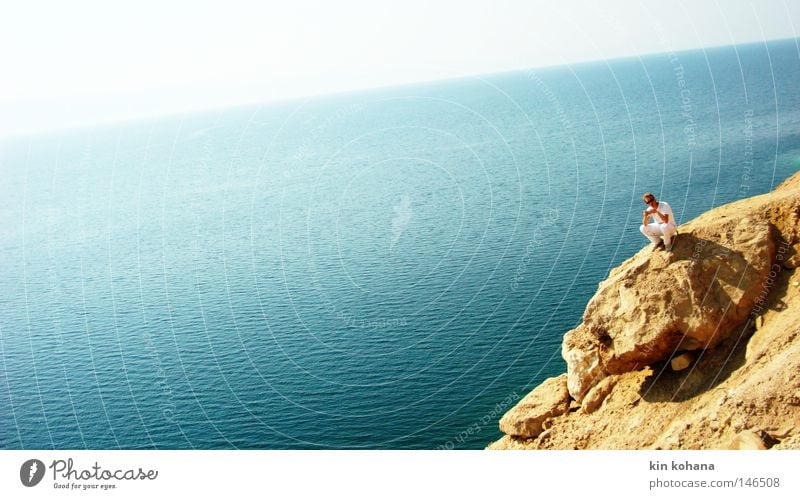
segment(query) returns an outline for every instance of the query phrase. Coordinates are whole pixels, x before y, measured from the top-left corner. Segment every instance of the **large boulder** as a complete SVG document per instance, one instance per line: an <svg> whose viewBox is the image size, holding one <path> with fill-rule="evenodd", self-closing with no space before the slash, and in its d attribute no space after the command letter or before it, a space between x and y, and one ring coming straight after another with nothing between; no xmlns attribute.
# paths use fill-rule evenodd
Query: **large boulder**
<svg viewBox="0 0 800 499"><path fill-rule="evenodd" d="M778 236L772 224L762 216L733 216L725 212L711 217L704 223L699 219L681 228L672 252L653 252L647 247L611 272L586 307L582 324L565 335L562 346L562 354L568 366L568 385L571 396L580 402L592 387L607 375L628 372L672 357L677 351L702 349L712 347L745 323L756 302L768 293L771 268L775 260Z"/></svg>

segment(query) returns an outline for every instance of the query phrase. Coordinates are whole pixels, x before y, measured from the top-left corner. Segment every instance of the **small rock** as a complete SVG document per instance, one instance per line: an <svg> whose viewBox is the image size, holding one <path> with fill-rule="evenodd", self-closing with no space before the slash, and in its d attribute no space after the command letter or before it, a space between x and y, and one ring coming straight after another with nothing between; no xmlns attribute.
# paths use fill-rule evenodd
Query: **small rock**
<svg viewBox="0 0 800 499"><path fill-rule="evenodd" d="M725 447L726 449L733 450L765 450L773 446L777 441L768 434L762 430L756 430L750 429L741 432L731 439Z"/></svg>
<svg viewBox="0 0 800 499"><path fill-rule="evenodd" d="M671 359L670 365L673 371L680 371L688 368L691 363L694 359L694 356L690 353L686 352Z"/></svg>
<svg viewBox="0 0 800 499"><path fill-rule="evenodd" d="M547 379L527 395L501 418L499 425L502 432L515 437L530 438L538 436L544 429L544 424L546 420L566 413L569 408L570 398L567 386L567 375L563 374L557 377Z"/></svg>
<svg viewBox="0 0 800 499"><path fill-rule="evenodd" d="M602 404L615 385L617 380L617 376L610 376L602 380L588 392L581 404L583 411L588 414L593 412L599 408Z"/></svg>

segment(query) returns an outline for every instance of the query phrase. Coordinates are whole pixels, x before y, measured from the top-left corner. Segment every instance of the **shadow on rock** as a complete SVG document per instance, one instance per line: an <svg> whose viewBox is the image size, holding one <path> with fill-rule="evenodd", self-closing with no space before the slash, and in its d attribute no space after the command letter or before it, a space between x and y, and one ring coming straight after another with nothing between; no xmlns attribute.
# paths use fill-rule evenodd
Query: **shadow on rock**
<svg viewBox="0 0 800 499"><path fill-rule="evenodd" d="M752 327L748 327L745 331L740 327L740 334L729 337L715 348L696 352L697 357L688 369L676 372L671 369L669 361L656 363L652 367L652 373L644 381L640 389L640 397L649 402L683 402L712 390L745 364L745 358L747 342L753 331Z"/></svg>

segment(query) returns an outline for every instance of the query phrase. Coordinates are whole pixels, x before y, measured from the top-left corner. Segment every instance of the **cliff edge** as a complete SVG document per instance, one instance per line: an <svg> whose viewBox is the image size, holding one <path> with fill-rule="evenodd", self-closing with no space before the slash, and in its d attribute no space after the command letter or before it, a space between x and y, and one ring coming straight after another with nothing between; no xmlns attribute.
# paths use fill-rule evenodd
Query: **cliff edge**
<svg viewBox="0 0 800 499"><path fill-rule="evenodd" d="M568 372L542 383L502 417L499 428L507 435L487 447L494 449L800 449L800 273L800 171L769 193L714 208L681 227L672 252L652 252L649 244L610 273L586 307L581 325L565 334L561 348Z"/></svg>

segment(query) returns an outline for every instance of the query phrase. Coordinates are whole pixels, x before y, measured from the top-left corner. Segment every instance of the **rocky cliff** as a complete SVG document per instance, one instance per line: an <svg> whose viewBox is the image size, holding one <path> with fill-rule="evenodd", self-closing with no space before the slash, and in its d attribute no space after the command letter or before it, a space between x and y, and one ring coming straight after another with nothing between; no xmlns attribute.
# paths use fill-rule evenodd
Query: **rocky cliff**
<svg viewBox="0 0 800 499"><path fill-rule="evenodd" d="M488 446L492 449L625 449L800 448L800 273L800 171L772 192L718 207L679 227L679 235L672 252L654 251L648 246L613 270L587 305L581 325L565 334L561 348L568 373L546 380L503 416L499 427L506 436Z"/></svg>

